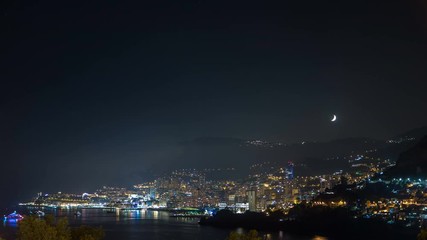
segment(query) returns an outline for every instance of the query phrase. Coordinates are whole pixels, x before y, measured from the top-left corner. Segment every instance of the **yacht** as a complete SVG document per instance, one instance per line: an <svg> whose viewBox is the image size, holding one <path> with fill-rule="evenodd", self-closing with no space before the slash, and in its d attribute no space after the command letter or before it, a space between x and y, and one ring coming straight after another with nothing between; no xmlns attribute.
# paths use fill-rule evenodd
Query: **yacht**
<svg viewBox="0 0 427 240"><path fill-rule="evenodd" d="M16 212L15 210L14 212L6 216L4 216L4 221L7 222L17 222L23 219L24 217Z"/></svg>

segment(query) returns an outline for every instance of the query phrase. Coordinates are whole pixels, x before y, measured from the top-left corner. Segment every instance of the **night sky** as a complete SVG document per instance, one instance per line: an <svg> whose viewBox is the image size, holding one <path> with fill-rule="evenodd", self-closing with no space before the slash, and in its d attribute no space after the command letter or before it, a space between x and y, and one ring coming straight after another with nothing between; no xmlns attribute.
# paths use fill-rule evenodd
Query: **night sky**
<svg viewBox="0 0 427 240"><path fill-rule="evenodd" d="M136 1L20 1L6 0L1 2L0 99L0 155L2 178L0 186L2 202L18 201L39 191L89 191L104 184L125 184L151 177L150 172L167 168L188 167L195 161L204 166L205 157L213 153L200 151L195 154L186 154L198 148L193 139L213 138L265 139L269 141L298 142L304 140L324 141L347 137L367 137L383 139L427 124L427 4L421 0L382 1L374 0L348 1L238 1L178 0ZM232 157L221 156L217 163L233 162ZM338 122L330 123L333 113L338 116Z"/></svg>

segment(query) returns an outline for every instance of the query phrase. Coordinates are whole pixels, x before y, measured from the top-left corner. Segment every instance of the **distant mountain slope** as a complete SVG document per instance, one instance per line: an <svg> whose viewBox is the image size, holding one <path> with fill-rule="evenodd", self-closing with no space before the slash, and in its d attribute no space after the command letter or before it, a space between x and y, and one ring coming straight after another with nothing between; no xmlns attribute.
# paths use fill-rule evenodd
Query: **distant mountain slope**
<svg viewBox="0 0 427 240"><path fill-rule="evenodd" d="M406 132L400 134L392 138L393 139L397 140L400 139L404 140L405 139L412 139L417 140L427 135L427 126L422 126L424 127L415 128Z"/></svg>
<svg viewBox="0 0 427 240"><path fill-rule="evenodd" d="M408 150L400 154L395 167L391 168L387 173L388 176L393 177L411 177L415 176L420 177L427 177L427 136L424 136L417 144Z"/></svg>
<svg viewBox="0 0 427 240"><path fill-rule="evenodd" d="M209 136L197 138L187 142L183 142L177 153L175 162L179 163L180 167L189 168L236 168L236 173L238 172L245 176L249 170L249 167L253 164L265 162L277 163L278 166L286 166L289 160L295 163L295 175L314 175L331 173L340 170L345 171L351 169L352 161L360 155L364 159L388 159L392 162L396 161L401 153L411 148L418 142L420 134L427 131L427 127L413 129L402 134L396 135L395 140L385 139L377 140L369 138L344 138L324 142L308 141L296 143L290 143L276 142L260 139L246 139L230 137L215 137ZM169 166L173 169L177 166Z"/></svg>

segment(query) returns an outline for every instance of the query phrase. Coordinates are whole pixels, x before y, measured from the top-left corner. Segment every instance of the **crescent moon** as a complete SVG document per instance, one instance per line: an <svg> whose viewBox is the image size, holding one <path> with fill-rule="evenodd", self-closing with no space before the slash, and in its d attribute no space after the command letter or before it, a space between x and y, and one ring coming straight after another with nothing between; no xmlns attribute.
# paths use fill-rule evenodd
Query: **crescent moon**
<svg viewBox="0 0 427 240"><path fill-rule="evenodd" d="M333 115L333 117L331 121L334 122L337 120L337 116L335 115Z"/></svg>

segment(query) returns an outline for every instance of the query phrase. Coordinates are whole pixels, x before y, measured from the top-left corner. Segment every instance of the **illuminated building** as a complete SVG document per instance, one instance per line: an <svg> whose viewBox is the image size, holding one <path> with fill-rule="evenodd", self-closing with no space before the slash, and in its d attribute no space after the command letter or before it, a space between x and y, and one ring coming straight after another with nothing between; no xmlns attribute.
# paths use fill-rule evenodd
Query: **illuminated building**
<svg viewBox="0 0 427 240"><path fill-rule="evenodd" d="M255 189L251 189L246 191L247 194L249 207L249 211L255 211L257 210L256 201L256 191Z"/></svg>
<svg viewBox="0 0 427 240"><path fill-rule="evenodd" d="M289 160L288 165L286 169L286 178L289 180L293 180L294 176L294 164L290 161Z"/></svg>

